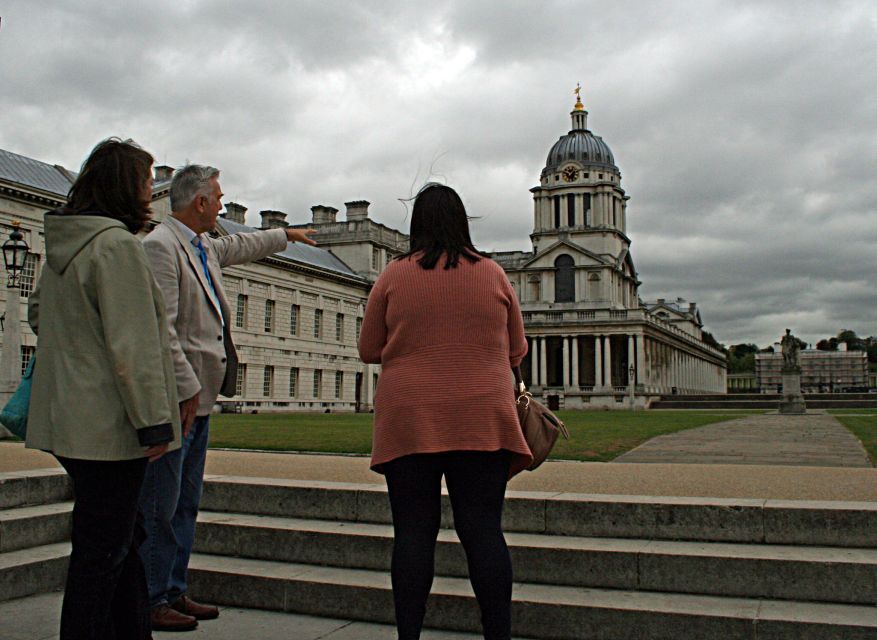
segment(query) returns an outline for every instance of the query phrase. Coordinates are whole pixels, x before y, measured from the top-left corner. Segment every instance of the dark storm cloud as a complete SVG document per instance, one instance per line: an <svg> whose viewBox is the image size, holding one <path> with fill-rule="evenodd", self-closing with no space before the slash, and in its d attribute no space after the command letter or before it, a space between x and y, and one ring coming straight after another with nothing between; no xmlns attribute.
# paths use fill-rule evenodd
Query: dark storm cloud
<svg viewBox="0 0 877 640"><path fill-rule="evenodd" d="M141 3L86 0L33 3L20 0L5 4L0 42L0 147L75 168L98 139L113 134L134 137L163 163L208 162L222 168L224 192L250 208L250 223L258 223L258 209L283 209L295 223L308 220L310 206L367 198L378 221L405 228L407 211L400 203L429 178L455 185L474 216L473 237L485 250L527 249L532 223L532 194L550 146L568 130L575 82L582 82L590 127L612 147L630 198L628 233L644 299L684 297L698 302L708 329L721 341L769 343L787 326L812 343L845 327L873 335L871 274L877 261L877 183L877 95L871 65L877 54L877 11L870 2L673 2L473 1L463 2L189 1Z"/></svg>

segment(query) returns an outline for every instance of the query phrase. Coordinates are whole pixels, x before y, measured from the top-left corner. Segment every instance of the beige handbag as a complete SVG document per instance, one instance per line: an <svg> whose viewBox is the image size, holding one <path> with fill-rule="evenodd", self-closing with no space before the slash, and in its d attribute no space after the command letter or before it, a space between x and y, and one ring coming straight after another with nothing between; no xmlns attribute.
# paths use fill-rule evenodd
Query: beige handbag
<svg viewBox="0 0 877 640"><path fill-rule="evenodd" d="M533 456L533 460L527 470L532 471L542 464L553 448L559 435L563 435L565 439L569 440L569 433L563 422L546 407L532 397L524 385L520 369L516 367L514 371L516 386L516 405L518 417L524 437Z"/></svg>

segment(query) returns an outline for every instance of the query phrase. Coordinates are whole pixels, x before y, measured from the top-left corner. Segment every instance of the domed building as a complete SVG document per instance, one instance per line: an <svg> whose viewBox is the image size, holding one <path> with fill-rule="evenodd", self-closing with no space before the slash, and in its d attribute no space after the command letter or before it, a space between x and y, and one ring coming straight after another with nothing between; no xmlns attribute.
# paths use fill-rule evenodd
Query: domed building
<svg viewBox="0 0 877 640"><path fill-rule="evenodd" d="M726 363L724 353L704 342L700 314L695 304L681 299L643 303L638 294L640 282L630 250L631 241L627 234L627 196L621 185L622 177L610 147L588 128L588 113L578 98L571 115L572 129L551 147L537 187L531 188L534 200L534 223L531 252L497 252L491 256L504 267L520 298L530 350L522 368L531 390L556 408L593 408L629 406L632 390L637 406L646 406L659 395L675 393L725 393Z"/></svg>

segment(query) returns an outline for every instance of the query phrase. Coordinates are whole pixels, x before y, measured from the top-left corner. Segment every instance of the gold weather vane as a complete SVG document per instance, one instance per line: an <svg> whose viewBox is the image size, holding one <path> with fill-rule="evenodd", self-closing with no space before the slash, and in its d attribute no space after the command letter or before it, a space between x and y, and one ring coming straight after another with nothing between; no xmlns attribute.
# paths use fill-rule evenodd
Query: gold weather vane
<svg viewBox="0 0 877 640"><path fill-rule="evenodd" d="M576 95L576 102L574 108L577 110L583 110L584 108L583 103L582 105L580 93L581 93L581 88L580 83L577 83L577 86L573 93Z"/></svg>

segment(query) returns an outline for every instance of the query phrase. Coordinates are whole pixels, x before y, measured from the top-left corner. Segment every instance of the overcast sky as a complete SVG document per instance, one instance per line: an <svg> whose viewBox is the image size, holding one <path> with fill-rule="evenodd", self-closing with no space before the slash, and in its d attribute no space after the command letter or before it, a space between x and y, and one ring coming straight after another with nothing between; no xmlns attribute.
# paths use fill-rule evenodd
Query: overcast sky
<svg viewBox="0 0 877 640"><path fill-rule="evenodd" d="M474 242L484 250L529 250L533 220L531 195L552 144L569 130L574 86L580 81L590 128L612 148L628 195L628 233L644 299L683 297L698 303L706 327L724 344L753 341L764 347L789 329L810 343L848 327L863 335L876 335L874 276L877 248L877 4L872 1L523 1L264 1L154 0L147 2L92 0L6 0L0 7L0 148L77 169L97 140L113 135L133 138L164 164L207 163L220 167L225 198L249 206L248 223L260 225L259 209L282 209L292 223L307 222L315 203L344 208L344 201L367 199L374 219L407 232L407 212L400 202L430 178L456 187L473 216Z"/></svg>

